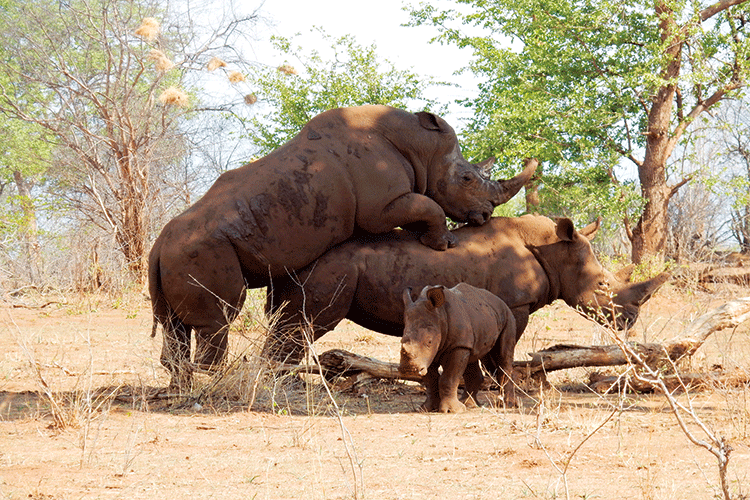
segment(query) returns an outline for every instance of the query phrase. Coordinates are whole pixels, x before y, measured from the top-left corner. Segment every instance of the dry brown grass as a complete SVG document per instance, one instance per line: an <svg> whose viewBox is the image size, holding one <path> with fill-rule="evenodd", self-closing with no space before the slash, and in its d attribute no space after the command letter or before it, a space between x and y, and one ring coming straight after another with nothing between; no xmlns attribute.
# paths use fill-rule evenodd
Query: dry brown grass
<svg viewBox="0 0 750 500"><path fill-rule="evenodd" d="M661 395L622 392L603 395L586 390L590 370L580 369L551 374L549 389L531 388L520 409L493 408L494 399L482 394L483 408L460 415L419 414L416 409L424 397L419 384L377 381L339 392L335 382L327 388L314 374L273 373L258 355L269 323L262 315L262 294L254 292L232 328L229 363L219 374L197 374L194 390L179 397L166 397L167 374L158 363L161 339L151 339L148 305L141 297L115 298L104 295L72 297L43 308L2 306L0 325L14 336L0 335L0 452L4 465L2 492L7 498L94 497L170 498L181 495L221 498L442 498L449 496L483 498L712 498L721 491L714 461L684 438ZM682 403L691 403L698 417L735 447L728 470L728 487L736 499L747 493L750 466L748 385L728 385L676 395ZM672 338L687 322L743 290L735 288L690 293L667 286L645 308L633 336L650 341ZM559 342L608 343L601 329L558 302L534 315L515 357ZM346 322L314 345L317 352L337 347L391 362L398 360L398 339L381 336ZM746 367L750 352L747 326L717 335L684 367L698 373L720 363L726 370Z"/></svg>

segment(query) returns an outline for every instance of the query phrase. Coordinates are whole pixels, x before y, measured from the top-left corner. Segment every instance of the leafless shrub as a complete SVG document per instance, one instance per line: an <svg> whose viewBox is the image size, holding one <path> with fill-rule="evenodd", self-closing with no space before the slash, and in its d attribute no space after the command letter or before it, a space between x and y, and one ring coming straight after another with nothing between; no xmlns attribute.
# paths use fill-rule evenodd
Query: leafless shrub
<svg viewBox="0 0 750 500"><path fill-rule="evenodd" d="M43 192L58 205L46 211L53 221L45 226L54 229L74 223L97 227L110 234L106 245L121 253L130 279L141 285L145 281L148 249L155 233L162 227L164 219L175 215L174 201L205 191L206 185L196 185L194 171L180 177L180 169L191 161L207 165L189 154L197 150L198 137L212 136L210 115L236 108L245 111L242 99L247 90L231 88L232 95L202 92L201 83L208 77L207 66L221 67L220 55L240 70L248 64L239 54L259 16L253 10L241 14L242 7L231 2L219 6L214 2L162 5L105 0L101 3L75 2L63 9L40 9L38 5L14 4L1 26L6 36L25 48L0 66L6 78L0 88L0 111L9 118L35 127L55 150L46 157L45 185L38 185L29 200L37 204ZM44 247L45 242L34 233L25 238L28 270L40 265L53 249ZM210 8L212 15L223 9L220 23L195 22L194 16L204 16ZM26 217L39 217L43 208L33 205L23 210ZM18 188L33 186L27 179L19 178ZM36 271L26 280L41 281ZM153 64L157 71L143 71ZM157 10L164 18L152 17ZM46 227L39 223L40 235Z"/></svg>

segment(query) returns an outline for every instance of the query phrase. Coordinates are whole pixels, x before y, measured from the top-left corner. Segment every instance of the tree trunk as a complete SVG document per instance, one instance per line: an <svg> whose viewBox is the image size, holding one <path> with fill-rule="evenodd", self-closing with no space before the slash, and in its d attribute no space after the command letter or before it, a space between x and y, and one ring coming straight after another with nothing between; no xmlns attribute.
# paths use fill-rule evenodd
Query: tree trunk
<svg viewBox="0 0 750 500"><path fill-rule="evenodd" d="M147 272L147 244L148 198L149 194L148 179L148 167L141 167L148 164L146 159L140 158L134 148L123 146L124 153L118 159L120 183L120 220L119 227L115 228L118 242L126 262L128 271L139 286L145 283Z"/></svg>
<svg viewBox="0 0 750 500"><path fill-rule="evenodd" d="M539 187L541 183L542 171L542 165L540 162L535 173L525 186L525 190L526 212L531 214L539 212L540 199L539 198Z"/></svg>
<svg viewBox="0 0 750 500"><path fill-rule="evenodd" d="M642 215L632 232L632 260L636 265L646 261L663 262L668 232L668 206L672 193L667 183L666 164L673 150L677 138L672 135L670 128L676 89L676 83L680 73L682 40L674 13L666 2L659 0L656 4L656 12L660 17L660 30L666 64L660 75L663 83L651 101L646 134L647 142L644 160L639 166L639 177L642 194L646 202Z"/></svg>
<svg viewBox="0 0 750 500"><path fill-rule="evenodd" d="M31 283L39 283L41 279L40 271L41 269L41 248L38 237L38 228L35 207L31 198L30 183L24 179L22 173L16 170L14 173L14 180L16 184L21 202L20 203L23 215L23 222L22 226L24 247L28 265L29 279Z"/></svg>
<svg viewBox="0 0 750 500"><path fill-rule="evenodd" d="M663 261L666 248L668 229L668 206L670 198L670 191L666 181L666 158L660 159L650 159L647 151L647 157L639 171L642 195L646 201L643 212L632 233L632 262L638 264L649 261L659 263Z"/></svg>

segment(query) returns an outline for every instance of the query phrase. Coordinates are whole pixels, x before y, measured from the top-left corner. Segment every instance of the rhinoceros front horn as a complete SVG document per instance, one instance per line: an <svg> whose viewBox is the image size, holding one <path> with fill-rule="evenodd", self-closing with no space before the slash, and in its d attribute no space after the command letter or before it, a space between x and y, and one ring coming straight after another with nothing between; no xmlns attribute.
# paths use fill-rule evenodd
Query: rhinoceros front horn
<svg viewBox="0 0 750 500"><path fill-rule="evenodd" d="M639 297L640 303L647 301L661 286L671 279L671 273L667 272L664 272L649 280L637 284L632 287L635 289L634 293Z"/></svg>
<svg viewBox="0 0 750 500"><path fill-rule="evenodd" d="M528 158L524 161L525 165L524 170L516 176L510 179L497 181L494 183L495 189L495 193L491 201L496 206L503 204L510 200L515 194L519 192L522 187L526 185L534 174L538 166L538 160L534 158Z"/></svg>

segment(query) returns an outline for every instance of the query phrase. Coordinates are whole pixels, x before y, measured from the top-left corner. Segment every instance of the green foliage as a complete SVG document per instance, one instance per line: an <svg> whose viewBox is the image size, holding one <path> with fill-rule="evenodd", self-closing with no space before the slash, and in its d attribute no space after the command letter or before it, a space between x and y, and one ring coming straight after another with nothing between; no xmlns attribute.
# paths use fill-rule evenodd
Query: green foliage
<svg viewBox="0 0 750 500"><path fill-rule="evenodd" d="M593 221L598 217L603 217L603 226L612 229L620 226L622 214L631 214L640 212L644 203L633 182L613 183L607 172L596 166L581 166L576 168L564 166L557 170L556 174L545 176L544 182L540 190L540 203L546 214L557 216L570 217L579 228Z"/></svg>
<svg viewBox="0 0 750 500"><path fill-rule="evenodd" d="M31 191L33 187L44 182L49 168L53 147L48 133L41 126L0 113L0 239L4 252L13 241L25 238L36 238L36 209L37 201L33 199ZM18 70L16 49L4 44L0 49L0 59L4 62L0 67L0 88L5 89L13 87L17 81L16 74ZM6 100L11 98L15 101L27 103L29 107L39 109L45 97L36 84L30 84L18 87L12 98L4 91L0 96L0 108L7 108ZM14 19L17 13L12 2L0 3L0 12L5 20Z"/></svg>
<svg viewBox="0 0 750 500"><path fill-rule="evenodd" d="M251 75L249 83L258 99L257 105L260 109L250 121L253 132L249 137L259 149L259 154L267 154L292 138L314 116L328 109L368 104L383 104L404 108L412 106L415 101L426 107L436 104L425 98L424 91L430 85L436 84L409 71L399 70L388 61L377 58L375 45L365 47L358 44L351 35L334 38L317 29L321 38L330 44L332 52L330 58L317 51L293 45L293 39L274 37L272 41L276 49L290 60L298 61L300 67L287 62L277 68L263 67Z"/></svg>
<svg viewBox="0 0 750 500"><path fill-rule="evenodd" d="M536 156L545 165L544 184L549 196L544 197L542 209L557 214L599 207L600 212L637 219L642 204L636 201L636 185L620 185L611 172L623 160L638 164L646 144L650 110L660 90L675 84L679 92L672 109L672 130L662 131L680 139L680 128L691 124L690 110L697 109L711 96L735 87L735 81L744 82L748 75L747 4L736 6L701 22L701 14L712 2L658 2L646 5L636 0L495 0L457 0L459 7L443 12L424 2L412 14L412 25L432 25L440 31L435 40L473 50L473 57L467 69L480 78L479 95L462 103L475 114L465 133L464 150L468 156L497 155L500 169L526 156ZM672 61L667 50L682 43L681 68L676 79L665 79L665 70ZM685 39L663 38L660 23L673 22L679 25L678 35ZM657 14L654 4L664 8Z"/></svg>

